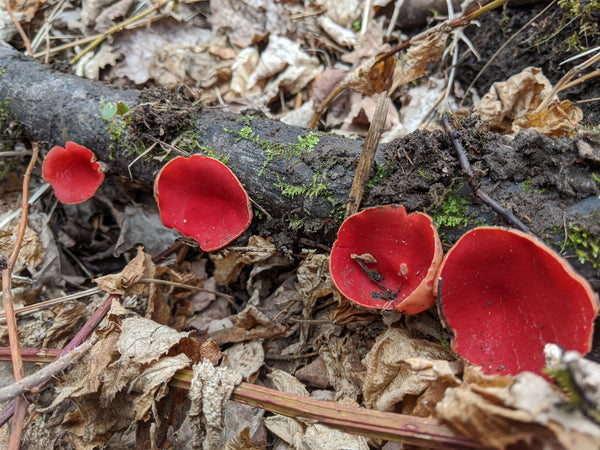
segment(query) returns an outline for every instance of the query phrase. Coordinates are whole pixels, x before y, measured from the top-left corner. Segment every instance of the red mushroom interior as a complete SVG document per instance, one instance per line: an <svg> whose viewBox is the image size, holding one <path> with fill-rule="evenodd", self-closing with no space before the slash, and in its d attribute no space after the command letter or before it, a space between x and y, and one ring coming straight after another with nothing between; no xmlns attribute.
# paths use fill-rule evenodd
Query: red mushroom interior
<svg viewBox="0 0 600 450"><path fill-rule="evenodd" d="M434 304L433 284L437 270L442 258L442 249L437 231L430 217L421 213L414 213L407 215L403 206L387 205L364 210L350 217L342 224L332 250L330 260L330 270L333 282L342 294L357 305L372 309L394 309L409 314L421 312Z"/></svg>
<svg viewBox="0 0 600 450"><path fill-rule="evenodd" d="M248 196L235 175L222 163L218 160L200 155L194 155L188 158L177 157L164 166L155 181L155 195L160 211L161 219L165 226L176 229L184 235L195 239L204 251L215 251L227 245L238 237L249 227L252 217L252 212Z"/></svg>
<svg viewBox="0 0 600 450"><path fill-rule="evenodd" d="M92 197L105 179L100 164L96 162L96 157L92 151L73 142L66 142L65 147L55 146L45 157L42 169L42 175L45 180L50 183L58 200L66 204L73 204L82 202Z"/></svg>
<svg viewBox="0 0 600 450"><path fill-rule="evenodd" d="M576 350L584 354L590 350L594 319L598 311L598 304L594 293L588 283L573 271L570 265L537 239L518 231L491 227L472 229L460 239L444 258L439 274L441 284L439 306L447 324L454 334L452 349L469 362L480 365L487 374L515 374L527 370L540 374L545 364L543 350L546 343L555 343L569 350Z"/></svg>

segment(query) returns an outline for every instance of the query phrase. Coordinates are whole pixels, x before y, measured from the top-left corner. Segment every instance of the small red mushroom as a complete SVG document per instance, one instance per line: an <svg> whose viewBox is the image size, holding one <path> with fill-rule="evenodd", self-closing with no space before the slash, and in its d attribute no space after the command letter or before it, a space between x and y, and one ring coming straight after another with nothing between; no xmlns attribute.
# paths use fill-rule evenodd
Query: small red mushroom
<svg viewBox="0 0 600 450"><path fill-rule="evenodd" d="M433 284L442 256L442 246L435 226L428 215L421 213L407 214L404 206L386 205L363 210L351 216L342 224L332 250L330 260L330 271L333 282L341 293L356 305L371 309L393 309L408 314L415 314L428 308L436 301L433 292Z"/></svg>
<svg viewBox="0 0 600 450"><path fill-rule="evenodd" d="M475 228L463 235L446 255L440 268L436 285L439 290L438 307L447 327L454 333L452 349L467 361L481 366L486 374L514 375L525 370L541 374L545 364L543 349L549 342L585 354L590 350L593 331L593 322L599 308L595 294L587 281L577 274L565 260L536 238L519 231L495 227Z"/></svg>
<svg viewBox="0 0 600 450"><path fill-rule="evenodd" d="M203 250L209 252L222 248L238 238L250 225L252 218L252 211L248 195L235 175L221 161L201 155L193 155L188 158L182 156L174 158L162 168L155 181L154 188L154 195L159 207L162 222L166 227L175 229L184 235L195 239Z"/></svg>
<svg viewBox="0 0 600 450"><path fill-rule="evenodd" d="M90 150L73 142L66 142L65 147L55 146L45 157L42 168L42 177L51 185L58 200L66 204L80 203L92 197L104 180L104 175L101 164L97 162L94 153Z"/></svg>

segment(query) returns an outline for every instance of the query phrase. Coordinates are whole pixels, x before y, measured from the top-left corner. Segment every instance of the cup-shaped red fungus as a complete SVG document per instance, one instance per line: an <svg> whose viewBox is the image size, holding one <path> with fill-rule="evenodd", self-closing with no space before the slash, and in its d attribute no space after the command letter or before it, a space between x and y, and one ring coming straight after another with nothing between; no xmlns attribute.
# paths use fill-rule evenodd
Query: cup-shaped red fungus
<svg viewBox="0 0 600 450"><path fill-rule="evenodd" d="M433 293L433 284L442 256L442 246L436 228L429 216L422 213L407 214L403 206L385 205L364 210L351 216L342 224L332 250L330 260L330 270L333 282L341 293L356 305L371 309L394 309L407 314L414 314L429 308L435 301Z"/></svg>
<svg viewBox="0 0 600 450"><path fill-rule="evenodd" d="M104 180L104 175L101 164L97 162L94 153L90 150L73 142L66 142L65 147L55 146L45 157L42 168L42 176L51 185L58 200L66 204L80 203L92 197Z"/></svg>
<svg viewBox="0 0 600 450"><path fill-rule="evenodd" d="M200 155L193 155L189 158L177 157L164 166L155 181L154 194L159 207L161 219L165 226L175 229L184 235L195 239L203 250L208 252L220 249L232 242L248 228L252 219L252 212L249 198L236 176L222 163L218 160Z"/></svg>
<svg viewBox="0 0 600 450"><path fill-rule="evenodd" d="M446 255L441 265L436 285L439 290L438 307L447 325L454 335L451 348L467 361L481 366L486 374L514 375L525 370L541 374L545 363L543 348L548 343L555 343L568 350L576 350L583 354L590 350L593 331L593 322L599 308L595 294L587 281L574 272L569 264L539 240L520 231L494 227L475 228L463 235Z"/></svg>

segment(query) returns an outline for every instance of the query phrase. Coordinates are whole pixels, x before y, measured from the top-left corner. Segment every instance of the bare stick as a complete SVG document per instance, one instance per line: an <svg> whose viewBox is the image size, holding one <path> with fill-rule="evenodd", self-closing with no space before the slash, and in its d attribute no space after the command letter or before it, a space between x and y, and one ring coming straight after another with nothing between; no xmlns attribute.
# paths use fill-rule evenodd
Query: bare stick
<svg viewBox="0 0 600 450"><path fill-rule="evenodd" d="M389 104L387 96L387 92L384 91L379 97L373 118L371 122L367 136L365 140L353 181L350 191L346 211L346 218L358 211L364 193L364 189L370 175L372 166L381 134L386 121Z"/></svg>
<svg viewBox="0 0 600 450"><path fill-rule="evenodd" d="M367 437L401 442L431 448L483 448L481 444L466 437L457 434L451 429L432 418L425 418L343 405L338 403L313 399L243 382L234 389L231 399L237 402L257 407L289 417L304 419L310 423L319 423L351 433ZM180 370L169 385L189 390L191 376L191 370Z"/></svg>
<svg viewBox="0 0 600 450"><path fill-rule="evenodd" d="M30 41L27 36L14 14L10 5L10 0L5 0L5 8L11 19L21 38L22 39L29 56L33 55L31 47Z"/></svg>
<svg viewBox="0 0 600 450"><path fill-rule="evenodd" d="M529 228L525 225L515 216L513 212L501 205L480 188L473 183L474 179L474 173L466 155L464 148L460 140L460 135L458 131L454 130L450 122L449 116L443 113L442 117L445 129L448 135L452 141L458 155L459 161L463 170L469 177L469 183L475 194L478 198L489 206L494 211L506 220L510 224L521 231L532 234Z"/></svg>
<svg viewBox="0 0 600 450"><path fill-rule="evenodd" d="M87 341L70 352L31 375L0 389L0 403L10 400L32 389L39 384L55 375L71 365L79 359L90 349L92 345L91 341Z"/></svg>

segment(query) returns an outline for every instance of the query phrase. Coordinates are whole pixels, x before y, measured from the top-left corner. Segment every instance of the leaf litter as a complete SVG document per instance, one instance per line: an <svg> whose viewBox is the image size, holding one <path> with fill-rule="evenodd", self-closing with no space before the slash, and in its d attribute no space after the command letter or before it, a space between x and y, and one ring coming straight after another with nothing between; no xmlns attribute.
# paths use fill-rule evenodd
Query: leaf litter
<svg viewBox="0 0 600 450"><path fill-rule="evenodd" d="M304 397L326 398L341 404L436 418L483 445L500 448L519 443L559 445L565 448L594 448L600 437L600 427L591 419L598 410L596 368L579 369L577 354L560 366L588 396L586 409L569 409L566 395L542 377L525 372L514 377L486 377L448 351L444 333L431 326L429 312L412 319L389 315L384 318L352 307L331 285L327 255L311 249L292 255L280 252L267 236L251 236L246 250L173 257L163 266L154 264L138 243L155 255L175 239L145 208L111 200L144 195L134 188L113 186L107 201L67 209L53 239L39 223L28 229L16 272L28 274L34 280L56 262L61 276L43 286L45 296L55 294L66 286L84 284L88 274L111 274L92 277L103 291L120 296L93 334L94 345L84 357L58 380L51 397L39 402L38 415L25 430L23 448L68 444L75 448L128 447L144 432L150 447L158 448L169 442L185 447L222 448L371 448L379 443L309 421L264 413L228 400L242 379ZM331 131L365 136L373 119L375 93L387 90L403 95L402 108L390 106L384 129L392 136L402 136L422 125L448 87L429 76L444 59L453 30L446 21L417 33L404 53L382 58L391 48L385 37L383 9L376 11L366 30L356 31L361 14L358 1L320 1L307 5L293 2L231 0L210 2L210 21L203 16L206 6L191 2L162 10L153 23L119 32L78 63L75 70L84 76L127 85L189 86L206 106L225 105L234 112L251 106L295 124L307 126L322 107L320 122ZM536 129L550 136L570 135L584 115L570 100L560 100L540 69L531 67L493 86L473 107L493 130L513 135L523 128ZM22 318L18 324L24 347L62 348L104 299L97 297L87 302L74 301ZM118 1L69 2L52 24L54 33L104 32L149 4ZM188 395L173 387L183 369L192 370ZM28 21L35 18L40 4L19 8ZM10 253L12 231L3 231L2 254ZM341 91L325 108L322 103L336 88ZM173 284L152 283L156 278Z"/></svg>

